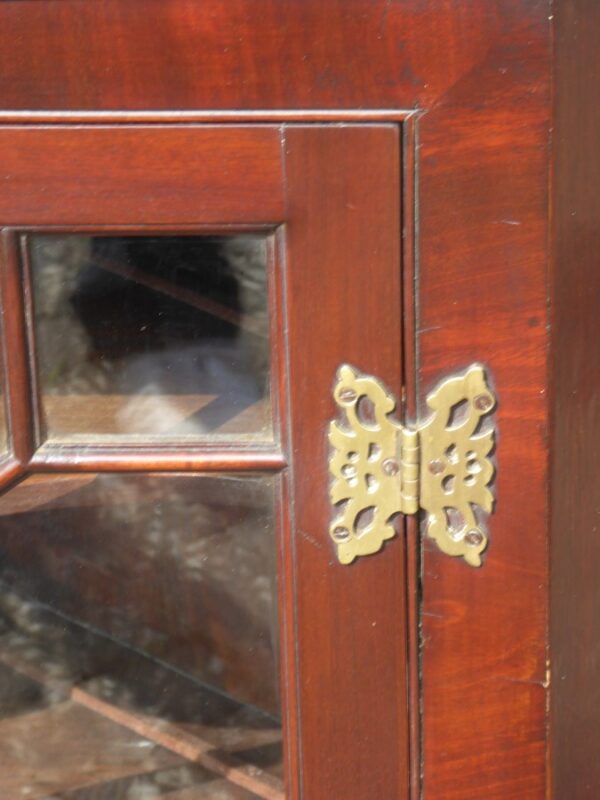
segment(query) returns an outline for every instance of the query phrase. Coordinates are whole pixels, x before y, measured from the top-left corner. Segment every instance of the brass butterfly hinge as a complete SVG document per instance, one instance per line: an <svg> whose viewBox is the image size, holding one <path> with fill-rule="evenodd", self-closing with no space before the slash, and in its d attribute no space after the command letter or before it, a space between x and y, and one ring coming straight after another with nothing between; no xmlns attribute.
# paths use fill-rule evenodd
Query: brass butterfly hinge
<svg viewBox="0 0 600 800"><path fill-rule="evenodd" d="M334 395L343 419L330 422L329 438L332 448L329 463L331 479L330 498L337 512L329 530L341 564L350 564L356 557L376 553L395 533L393 519L398 513L415 514L421 509L425 512L426 532L446 555L463 557L470 566L481 566L481 554L488 545L487 535L475 514L474 506L492 513L493 496L488 486L494 476L494 467L488 457L494 445L495 431L491 425L482 430L483 418L493 410L496 400L487 384L483 367L475 363L462 374L445 379L427 397L427 404L432 413L423 423L412 427L405 426L389 416L397 408L395 399L378 379L363 375L347 364L339 367Z"/></svg>

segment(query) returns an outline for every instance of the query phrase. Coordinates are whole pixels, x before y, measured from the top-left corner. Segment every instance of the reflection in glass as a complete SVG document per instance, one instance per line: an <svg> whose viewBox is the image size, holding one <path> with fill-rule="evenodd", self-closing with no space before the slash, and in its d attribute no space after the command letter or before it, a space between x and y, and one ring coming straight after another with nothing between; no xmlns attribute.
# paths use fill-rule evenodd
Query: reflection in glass
<svg viewBox="0 0 600 800"><path fill-rule="evenodd" d="M98 435L168 438L194 436L246 439L269 438L271 430L267 300L266 239L251 235L223 237L173 236L108 237L46 234L28 236L34 300L35 335L40 388L43 435L49 438L83 438Z"/></svg>
<svg viewBox="0 0 600 800"><path fill-rule="evenodd" d="M96 787L94 797L194 799L283 797L281 786L281 742L277 681L276 591L272 477L215 477L192 475L86 475L32 476L0 498L0 764L11 764L11 771L0 769L0 797L88 798L82 787Z"/></svg>

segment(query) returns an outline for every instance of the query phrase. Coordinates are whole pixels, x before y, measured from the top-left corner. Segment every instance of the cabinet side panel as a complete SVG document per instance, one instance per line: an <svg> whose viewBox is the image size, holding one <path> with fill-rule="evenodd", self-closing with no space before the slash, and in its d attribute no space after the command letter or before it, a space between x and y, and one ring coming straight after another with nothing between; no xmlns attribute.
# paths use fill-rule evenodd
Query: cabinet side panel
<svg viewBox="0 0 600 800"><path fill-rule="evenodd" d="M387 543L381 553L360 558L348 567L338 563L327 527L333 513L329 497L327 423L337 415L332 395L337 368L346 361L365 372L379 376L398 397L401 390L400 182L399 129L395 126L286 127L286 164L289 204L286 223L290 353L289 370L294 517L293 528L296 576L297 632L303 794L307 800L407 798L408 764L406 590L403 535Z"/></svg>
<svg viewBox="0 0 600 800"><path fill-rule="evenodd" d="M423 684L424 791L425 800L541 800L546 794L546 669L548 566L547 537L547 247L548 153L550 130L550 66L548 6L520 3L538 11L537 22L513 29L509 39L501 40L423 116L420 128L420 254L418 340L421 402L440 379L476 361L484 363L497 396L496 510L488 522L490 542L482 568L476 569L440 553L426 538L423 560L422 652Z"/></svg>
<svg viewBox="0 0 600 800"><path fill-rule="evenodd" d="M551 622L552 663L551 724L554 799L591 800L600 792L600 761L598 757L600 724L600 332L598 324L600 310L600 5L594 0L563 0L556 9L555 128L553 244L554 248L552 297L553 305L552 372L553 422L551 563L552 569Z"/></svg>

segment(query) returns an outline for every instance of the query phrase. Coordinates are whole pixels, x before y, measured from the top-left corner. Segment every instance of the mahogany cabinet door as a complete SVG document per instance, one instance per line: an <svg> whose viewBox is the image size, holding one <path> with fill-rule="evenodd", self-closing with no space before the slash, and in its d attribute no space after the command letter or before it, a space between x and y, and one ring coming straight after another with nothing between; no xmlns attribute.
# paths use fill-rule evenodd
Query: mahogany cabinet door
<svg viewBox="0 0 600 800"><path fill-rule="evenodd" d="M0 677L9 690L0 692L0 796L78 796L85 786L116 794L142 784L157 797L293 798L365 800L409 797L407 570L404 536L389 541L383 554L342 566L329 535L328 424L336 415L332 392L337 370L344 361L380 378L401 398L402 352L400 126L387 124L128 125L9 126L0 128L3 346L5 406L0 506Z"/></svg>
<svg viewBox="0 0 600 800"><path fill-rule="evenodd" d="M598 781L595 703L598 629L597 520L596 374L597 202L597 0L539 0L297 0L163 0L86 2L78 0L0 2L0 122L7 125L0 152L0 222L18 232L7 234L3 297L13 459L4 460L6 482L28 472L119 470L259 470L278 477L286 511L280 523L281 649L290 790L308 797L403 796L406 764L401 711L404 693L402 598L402 540L390 541L382 554L344 570L336 564L319 514L327 516L322 464L334 371L340 358L384 378L393 391L403 388L409 418L427 415L426 394L449 374L477 361L485 364L498 399L495 504L484 565L479 571L446 556L408 523L409 553L419 550L420 570L407 558L408 601L419 607L418 634L408 635L412 734L412 800L527 800L585 798ZM277 232L267 247L274 269L271 340L285 339L270 385L278 388L266 427L280 439L179 445L168 442L111 447L100 442L31 445L36 425L24 366L32 347L23 336L18 226L53 226L61 216L68 227L150 225L214 235ZM382 291L378 270L398 218L395 166L383 166L390 145L352 149L353 136L392 138L395 132L372 122L400 124L403 142L403 183L404 340L401 344L396 267ZM212 155L191 145L201 123L218 123L234 138L219 133ZM390 626L386 640L378 618L365 648L361 625L387 590L393 602L376 606ZM247 434L238 418L227 418L209 391L200 415ZM260 123L251 135L270 139L273 159L230 126ZM78 425L82 417L51 397L64 424ZM143 145L117 147L108 123ZM170 394L187 409L199 392ZM228 264L248 249L236 238ZM45 152L35 138L62 143ZM362 670L366 652L373 665L365 680ZM233 519L221 499L218 519ZM123 316L142 327L138 312ZM353 165L333 174L336 161ZM115 337L95 337L106 348ZM308 131L284 125L303 121ZM323 122L348 124L344 132ZM202 497L219 494L213 483ZM361 603L369 614L352 614Z"/></svg>

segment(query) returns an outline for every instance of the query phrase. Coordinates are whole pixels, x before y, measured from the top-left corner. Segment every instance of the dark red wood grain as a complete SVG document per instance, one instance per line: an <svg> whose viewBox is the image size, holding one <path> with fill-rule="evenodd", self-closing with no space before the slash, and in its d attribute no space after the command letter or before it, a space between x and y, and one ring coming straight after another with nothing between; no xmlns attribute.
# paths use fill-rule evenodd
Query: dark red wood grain
<svg viewBox="0 0 600 800"><path fill-rule="evenodd" d="M299 693L303 797L319 800L347 797L364 800L379 796L402 800L408 797L408 753L405 565L403 536L388 544L384 552L346 567L338 564L325 522L331 517L327 478L319 465L327 463L328 449L326 430L335 413L332 391L338 366L345 361L380 377L400 396L402 333L400 271L400 140L397 125L375 126L290 126L285 129L285 157L287 184L287 269L291 456L296 596L296 646L299 669Z"/></svg>
<svg viewBox="0 0 600 800"><path fill-rule="evenodd" d="M305 108L305 121L320 120L328 110L363 121L369 108L401 117L414 108L418 122L408 138L416 172L414 256L406 228L406 286L417 291L416 348L408 336L405 362L410 412L439 378L477 359L486 363L498 394L497 510L490 522L491 543L484 567L477 572L425 545L422 578L422 748L424 800L540 800L547 796L547 686L549 445L547 268L551 127L552 9L547 0L305 0L298 2L231 0L80 3L75 0L11 0L0 4L0 103L7 119L36 120L35 112L73 111L72 121L85 121L87 112L148 110L147 120L193 120L196 113L212 120L282 119ZM384 708L382 682L397 681L400 642L355 653L333 622L377 585L356 616L357 636L369 638L364 626L371 617L398 624L385 604L402 604L401 589L383 590L387 580L403 581L400 541L346 573L320 566L317 543L326 546L324 497L308 490L318 478L325 485L324 452L315 446L308 461L310 428L301 428L291 496L306 524L295 528L299 576L304 568L314 577L299 585L299 644L305 639L314 661L300 660L300 696L308 705L300 717L305 797L402 797L402 779L392 770L402 734L398 728L381 751L365 733L367 724L391 732L400 707ZM380 238L396 201L386 194L393 177L378 162L332 128L309 142L300 131L287 133L289 177L298 186L288 238L304 264L346 265L341 290L323 274L292 284L300 302L291 322L309 341L291 352L296 421L302 401L313 419L325 424L335 360L366 359L398 391L401 387L400 357L392 355L388 335L400 342L399 321L389 309L394 277L384 283L368 266L384 252L356 238L365 221ZM585 371L578 354L593 340L596 237L592 213L597 203L592 188L578 199L582 180L594 176L595 138L588 132L573 164L564 156L577 144L584 107L589 132L597 122L594 75L588 70L597 30L594 2L559 0L574 41L563 53L562 98L581 88L560 113L562 183L566 192L557 216L557 263L563 263L555 287L557 345L573 331L571 343L557 348L555 417L558 421L553 487L560 481L561 448L570 442L569 473L575 477L588 430L580 421L584 414L595 431L593 369L574 401L570 394ZM586 688L595 640L593 613L580 596L557 621L553 640L572 647L566 665L566 690L556 695L554 729L565 719L565 733L555 737L555 751L566 754L556 778L557 799L588 796L584 776L575 795L569 794L572 769L586 763L593 779L594 740L584 725L585 747L577 742L578 719L593 700ZM554 511L554 565L571 557L570 544L557 531L586 530L574 558L593 583L595 499L580 508L578 482L573 476ZM248 189L244 169L228 177L227 192L241 192L240 204L271 224L279 219L257 164L251 167L261 190ZM215 206L188 190L186 154L175 154L184 191L171 210L174 223L188 220L190 200L199 199L208 215ZM345 232L341 241L316 218L329 213L344 186L357 194L356 209L337 210ZM332 309L331 331L315 347L309 329L319 302ZM555 608L581 573L559 572ZM341 300L355 281L362 299L343 315ZM585 637L566 629L580 611L589 626ZM319 795L317 775L346 794ZM589 29L580 52L574 20L584 20ZM339 743L353 732L352 769ZM136 187L122 187L131 204L145 184L141 177ZM22 151L24 187L36 184ZM598 467L588 448L583 464L591 477ZM368 758L378 780L366 796ZM312 243L299 236L310 222L319 235ZM134 163L152 164L157 160L136 152ZM340 666L339 685L323 678ZM371 695L357 695L367 673ZM288 658L293 658L293 635L287 630ZM88 214L83 189L75 196ZM141 205L153 217L152 197ZM579 320L568 317L575 303Z"/></svg>
<svg viewBox="0 0 600 800"><path fill-rule="evenodd" d="M235 127L204 126L200 136L198 127L122 127L117 130L101 127L60 126L56 127L0 127L0 224L17 226L70 225L170 225L234 223L255 225L280 221L282 214L282 181L278 126Z"/></svg>
<svg viewBox="0 0 600 800"><path fill-rule="evenodd" d="M513 39L516 31L539 26L542 14L548 16L547 3L540 0L448 0L444 2L371 0L305 0L287 3L280 0L207 0L200 9L196 0L147 0L143 3L118 0L83 4L75 0L10 0L0 4L0 96L3 109L158 109L365 108L428 108L503 39Z"/></svg>
<svg viewBox="0 0 600 800"><path fill-rule="evenodd" d="M501 37L429 110L420 126L418 351L420 401L440 378L477 360L485 365L497 393L496 510L489 520L490 544L484 565L478 571L445 556L426 541L423 561L422 654L424 797L448 800L542 800L546 791L546 740L548 587L548 491L547 302L550 61L548 10L534 3L518 3L511 6L538 15L536 25L512 30L509 38Z"/></svg>
<svg viewBox="0 0 600 800"><path fill-rule="evenodd" d="M6 400L10 445L13 456L17 464L24 468L33 454L34 445L33 432L33 416L29 370L27 351L25 311L19 259L18 237L11 230L3 230L0 239L1 254L0 259L0 292L2 300L3 315L2 334L3 338L2 359L5 372ZM12 476L9 470L9 481Z"/></svg>
<svg viewBox="0 0 600 800"><path fill-rule="evenodd" d="M191 470L204 472L225 471L242 471L279 470L286 466L286 459L276 447L267 448L259 446L231 447L198 443L194 446L182 444L178 446L153 444L134 446L124 444L91 444L46 443L39 448L28 463L32 470L38 472L62 472L72 468L86 472L108 471L119 472L143 472Z"/></svg>
<svg viewBox="0 0 600 800"><path fill-rule="evenodd" d="M600 793L600 760L598 756L600 729L600 484L598 478L600 471L600 338L597 331L600 302L600 150L599 146L600 118L600 50L600 6L592 0L566 0L557 7L554 116L553 247L552 291L553 329L551 356L552 382L552 418L551 519L550 539L552 578L551 609L551 713L552 798L575 800L593 800Z"/></svg>

